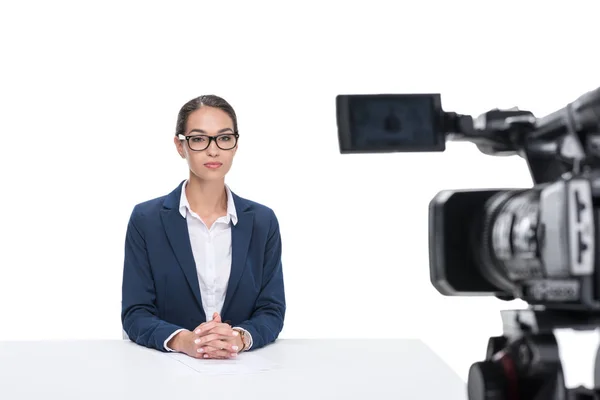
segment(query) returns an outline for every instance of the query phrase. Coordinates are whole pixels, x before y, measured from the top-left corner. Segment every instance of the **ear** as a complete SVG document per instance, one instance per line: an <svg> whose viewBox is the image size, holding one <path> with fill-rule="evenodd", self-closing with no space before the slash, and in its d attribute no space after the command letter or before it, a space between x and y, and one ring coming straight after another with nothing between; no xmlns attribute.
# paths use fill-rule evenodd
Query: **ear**
<svg viewBox="0 0 600 400"><path fill-rule="evenodd" d="M179 152L180 157L185 159L185 151L183 148L182 141L176 136L174 136L174 143L176 147L178 154Z"/></svg>

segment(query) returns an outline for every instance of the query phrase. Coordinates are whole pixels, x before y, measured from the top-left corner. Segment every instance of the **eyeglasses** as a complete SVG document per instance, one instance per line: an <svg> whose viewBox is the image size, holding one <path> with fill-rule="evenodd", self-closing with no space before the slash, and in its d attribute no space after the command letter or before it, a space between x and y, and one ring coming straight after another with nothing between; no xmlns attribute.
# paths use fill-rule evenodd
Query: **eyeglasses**
<svg viewBox="0 0 600 400"><path fill-rule="evenodd" d="M180 140L186 140L190 149L194 151L202 151L208 148L213 140L219 149L224 150L231 150L237 145L238 133L229 133L227 134L222 134L214 136L202 135L193 135L187 136L180 134L178 136Z"/></svg>

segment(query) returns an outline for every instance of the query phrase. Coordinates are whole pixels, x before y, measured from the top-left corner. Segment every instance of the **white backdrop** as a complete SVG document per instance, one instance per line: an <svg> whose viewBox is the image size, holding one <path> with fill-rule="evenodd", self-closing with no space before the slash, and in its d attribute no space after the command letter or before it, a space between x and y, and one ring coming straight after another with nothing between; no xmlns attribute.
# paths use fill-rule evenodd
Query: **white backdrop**
<svg viewBox="0 0 600 400"><path fill-rule="evenodd" d="M519 106L544 116L600 84L596 1L538 2L470 2L379 2L299 2L293 6L277 2L118 2L4 2L0 7L0 110L2 193L0 272L1 340L118 338L121 334L119 314L124 235L129 214L136 203L170 192L187 174L185 162L177 156L172 140L178 108L189 99L212 92L226 98L237 110L241 135L240 148L227 182L237 194L273 207L281 223L288 308L283 337L421 337L466 379L469 364L483 358L488 337L500 333L500 308L524 306L483 298L445 298L429 284L427 216L428 202L437 191L447 188L525 187L531 183L525 163L521 159L485 157L469 144L450 144L446 153L343 156L338 152L334 100L338 93L441 92L444 109L477 115L489 108ZM568 383L590 382L596 336L564 332L566 353Z"/></svg>

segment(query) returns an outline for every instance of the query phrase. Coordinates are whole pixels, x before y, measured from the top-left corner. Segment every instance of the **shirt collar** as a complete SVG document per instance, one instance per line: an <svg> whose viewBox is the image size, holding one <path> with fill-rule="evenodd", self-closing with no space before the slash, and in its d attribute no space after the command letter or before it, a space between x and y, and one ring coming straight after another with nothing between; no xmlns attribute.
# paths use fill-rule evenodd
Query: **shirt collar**
<svg viewBox="0 0 600 400"><path fill-rule="evenodd" d="M232 193L229 187L226 184L225 187L227 198L227 216L226 214L227 224L230 220L235 226L238 220L235 205L233 198ZM187 185L188 181L187 179L182 186L180 199L179 210L180 213L185 219L187 215L187 211L192 212L192 211L187 198L185 189Z"/></svg>

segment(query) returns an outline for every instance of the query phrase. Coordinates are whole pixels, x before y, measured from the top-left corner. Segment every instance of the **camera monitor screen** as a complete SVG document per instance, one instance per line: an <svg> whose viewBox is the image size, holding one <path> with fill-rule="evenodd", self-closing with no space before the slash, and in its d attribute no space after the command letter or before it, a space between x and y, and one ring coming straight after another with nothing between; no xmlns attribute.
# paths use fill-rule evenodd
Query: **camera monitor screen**
<svg viewBox="0 0 600 400"><path fill-rule="evenodd" d="M445 134L443 130L443 113L439 94L376 94L374 95L338 95L336 99L338 132L340 149L340 153L406 152L432 152L445 150Z"/></svg>

